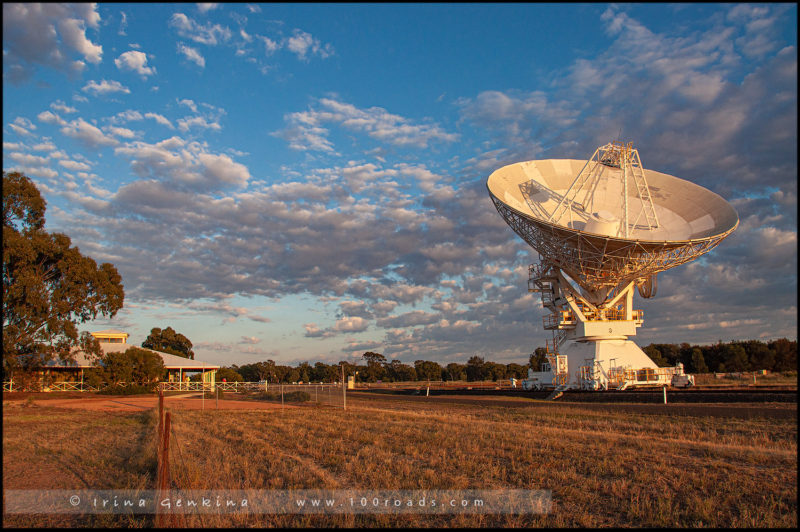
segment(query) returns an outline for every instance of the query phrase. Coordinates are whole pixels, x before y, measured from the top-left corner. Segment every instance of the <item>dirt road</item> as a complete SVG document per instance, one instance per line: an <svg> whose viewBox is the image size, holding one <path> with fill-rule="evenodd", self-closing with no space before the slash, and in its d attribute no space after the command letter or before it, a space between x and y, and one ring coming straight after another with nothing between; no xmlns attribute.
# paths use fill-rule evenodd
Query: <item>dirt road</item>
<svg viewBox="0 0 800 532"><path fill-rule="evenodd" d="M87 397L43 400L34 402L39 405L53 407L79 409L95 411L143 411L158 407L158 398L154 396L125 396L115 397L107 396L105 397ZM165 407L177 410L183 409L192 410L199 410L203 409L212 410L217 409L217 403L215 399L203 399L197 396L172 396L165 398ZM281 409L281 404L269 402L220 399L218 405L218 410L270 410ZM25 400L3 401L4 406L24 404ZM297 408L296 406L287 404L283 408Z"/></svg>

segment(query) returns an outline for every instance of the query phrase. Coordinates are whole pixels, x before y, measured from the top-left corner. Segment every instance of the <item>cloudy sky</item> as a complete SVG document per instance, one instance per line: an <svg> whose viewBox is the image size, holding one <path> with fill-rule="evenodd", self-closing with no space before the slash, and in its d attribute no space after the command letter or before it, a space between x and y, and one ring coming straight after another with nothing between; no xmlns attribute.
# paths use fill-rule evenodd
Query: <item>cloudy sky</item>
<svg viewBox="0 0 800 532"><path fill-rule="evenodd" d="M83 253L119 268L126 289L125 308L113 319L84 324L83 330L122 329L139 345L153 327L172 327L193 341L197 358L226 365L273 359L281 363L350 360L369 350L410 363L418 359L464 362L475 354L497 361L522 363L546 339L538 296L527 293L527 266L539 257L506 226L488 198L487 176L501 165L538 158L588 158L597 146L618 138L635 142L645 166L703 185L731 202L741 217L737 231L700 260L660 274L658 296L634 301L647 318L634 340L642 346L655 342L711 343L720 340L797 337L797 8L791 4L479 5L3 4L3 169L21 171L33 179L48 201L47 228L68 234Z"/></svg>

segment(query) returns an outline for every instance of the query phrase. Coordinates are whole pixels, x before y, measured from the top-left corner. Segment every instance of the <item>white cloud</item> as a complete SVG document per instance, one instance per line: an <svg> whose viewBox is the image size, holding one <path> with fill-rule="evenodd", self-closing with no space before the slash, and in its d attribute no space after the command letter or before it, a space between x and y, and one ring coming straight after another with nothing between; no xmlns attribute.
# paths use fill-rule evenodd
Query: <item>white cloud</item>
<svg viewBox="0 0 800 532"><path fill-rule="evenodd" d="M85 21L78 19L69 18L63 19L58 22L59 31L63 42L83 55L86 60L94 64L99 64L102 59L102 46L96 45L87 39L85 35Z"/></svg>
<svg viewBox="0 0 800 532"><path fill-rule="evenodd" d="M36 130L36 126L31 121L26 118L22 117L17 117L13 123L9 123L8 125L13 131L19 135L26 136L31 136L34 134L29 130Z"/></svg>
<svg viewBox="0 0 800 532"><path fill-rule="evenodd" d="M20 164L27 166L41 166L46 165L49 161L47 157L42 157L24 153L18 152L11 152L8 157L12 160Z"/></svg>
<svg viewBox="0 0 800 532"><path fill-rule="evenodd" d="M69 113L73 113L78 112L76 108L68 106L61 100L57 100L56 102L51 103L50 107L55 110L58 111L69 114Z"/></svg>
<svg viewBox="0 0 800 532"><path fill-rule="evenodd" d="M127 21L127 16L125 12L120 12L121 19L120 22L120 26L118 31L118 35L124 36L126 35Z"/></svg>
<svg viewBox="0 0 800 532"><path fill-rule="evenodd" d="M221 126L216 122L209 122L205 117L199 116L187 118L177 120L178 129L183 132L187 131L191 128L196 128L207 129L220 130Z"/></svg>
<svg viewBox="0 0 800 532"><path fill-rule="evenodd" d="M37 115L37 119L42 122L52 124L62 125L66 125L66 121L58 115L49 111L43 111Z"/></svg>
<svg viewBox="0 0 800 532"><path fill-rule="evenodd" d="M91 170L91 166L85 163L77 161L67 160L60 160L59 164L70 170L77 171L86 171Z"/></svg>
<svg viewBox="0 0 800 532"><path fill-rule="evenodd" d="M130 121L134 121L143 120L144 116L138 111L129 109L129 110L122 111L107 120L113 123L122 123Z"/></svg>
<svg viewBox="0 0 800 532"><path fill-rule="evenodd" d="M128 139L134 138L136 137L136 133L130 129L113 126L107 126L103 128L103 129L116 136Z"/></svg>
<svg viewBox="0 0 800 532"><path fill-rule="evenodd" d="M114 146L119 144L119 141L111 137L106 136L100 129L80 118L67 123L61 130L61 133L67 136L78 140L90 147L95 148L102 146Z"/></svg>
<svg viewBox="0 0 800 532"><path fill-rule="evenodd" d="M257 38L263 42L266 54L269 55L276 51L280 48L280 44L273 40L265 36L257 35Z"/></svg>
<svg viewBox="0 0 800 532"><path fill-rule="evenodd" d="M155 68L146 66L148 59L146 53L131 50L122 54L115 61L115 65L121 70L131 70L145 77L149 75L155 74Z"/></svg>
<svg viewBox="0 0 800 532"><path fill-rule="evenodd" d="M144 115L145 118L149 118L154 120L158 123L162 125L166 126L171 129L174 129L174 127L168 119L162 115L155 113L149 112Z"/></svg>
<svg viewBox="0 0 800 532"><path fill-rule="evenodd" d="M44 142L42 143L36 144L30 148L33 150L36 151L52 151L56 149L56 147L53 143L49 142Z"/></svg>
<svg viewBox="0 0 800 532"><path fill-rule="evenodd" d="M215 9L220 5L217 3L197 3L197 7L198 9L201 13L205 13L211 10Z"/></svg>
<svg viewBox="0 0 800 532"><path fill-rule="evenodd" d="M188 143L178 137L173 137L154 144L137 141L116 148L115 153L130 158L132 168L139 176L147 178L153 177L162 180L170 180L176 184L198 190L217 190L231 186L240 187L244 186L250 178L250 173L246 166L236 162L227 155L210 153L200 143L194 142Z"/></svg>
<svg viewBox="0 0 800 532"><path fill-rule="evenodd" d="M352 317L347 317L337 320L333 328L335 331L342 332L360 332L365 331L368 327L369 321L361 317L351 316Z"/></svg>
<svg viewBox="0 0 800 532"><path fill-rule="evenodd" d="M319 40L308 33L298 29L296 29L291 37L286 40L286 47L295 54L302 60L308 60L307 54L318 55L323 59L328 57L333 54L333 47L329 44L323 45Z"/></svg>
<svg viewBox="0 0 800 532"><path fill-rule="evenodd" d="M179 43L178 46L178 52L184 55L186 59L193 62L203 69L205 66L205 59L196 49Z"/></svg>
<svg viewBox="0 0 800 532"><path fill-rule="evenodd" d="M231 36L231 31L226 27L216 24L201 25L196 22L182 13L176 13L170 18L169 25L175 28L180 36L205 45L215 45L219 42L228 40Z"/></svg>
<svg viewBox="0 0 800 532"><path fill-rule="evenodd" d="M3 61L8 70L8 79L15 83L20 83L29 79L33 73L36 65L46 66L70 73L79 73L85 66L84 60L96 65L102 61L102 46L93 43L86 36L86 27L98 30L100 18L96 4L16 3L3 3ZM84 59L74 60L75 53Z"/></svg>
<svg viewBox="0 0 800 532"><path fill-rule="evenodd" d="M182 99L177 102L180 105L186 106L187 107L194 112L197 113L198 109L196 104L193 100L187 99Z"/></svg>
<svg viewBox="0 0 800 532"><path fill-rule="evenodd" d="M100 82L92 80L85 86L81 90L85 92L90 92L96 95L104 95L119 92L127 94L130 93L130 90L117 81L108 81L104 79Z"/></svg>
<svg viewBox="0 0 800 532"><path fill-rule="evenodd" d="M228 156L223 154L219 155L208 153L197 153L197 162L202 166L202 173L212 182L218 182L240 186L244 186L250 177L250 174L246 166L235 162Z"/></svg>
<svg viewBox="0 0 800 532"><path fill-rule="evenodd" d="M289 124L287 128L277 133L289 142L292 149L334 152L332 143L327 139L328 130L320 126L324 123L335 123L346 129L365 133L374 139L393 145L426 148L431 141L452 142L458 139L458 135L446 132L436 124L414 124L406 118L388 113L385 109L377 107L360 109L350 104L327 98L321 98L319 110L291 113L284 117Z"/></svg>

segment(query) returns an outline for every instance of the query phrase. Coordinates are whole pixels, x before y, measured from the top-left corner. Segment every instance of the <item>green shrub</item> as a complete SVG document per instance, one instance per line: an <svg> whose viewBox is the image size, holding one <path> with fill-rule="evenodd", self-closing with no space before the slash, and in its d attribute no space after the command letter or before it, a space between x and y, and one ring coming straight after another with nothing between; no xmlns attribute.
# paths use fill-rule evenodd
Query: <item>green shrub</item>
<svg viewBox="0 0 800 532"><path fill-rule="evenodd" d="M224 391L221 389L217 388L213 391L214 392L210 391L205 392L205 398L208 399L216 399L218 396L220 400L224 398Z"/></svg>
<svg viewBox="0 0 800 532"><path fill-rule="evenodd" d="M309 393L304 391L293 391L284 394L284 400L287 402L305 402L310 401L311 397Z"/></svg>
<svg viewBox="0 0 800 532"><path fill-rule="evenodd" d="M310 401L311 396L308 392L302 391L292 391L283 393L283 398L284 402L303 402ZM273 401L281 401L281 392L270 392L262 391L253 395L253 397L260 400Z"/></svg>
<svg viewBox="0 0 800 532"><path fill-rule="evenodd" d="M262 391L257 393L252 396L258 400L275 401L280 401L281 398L280 393Z"/></svg>

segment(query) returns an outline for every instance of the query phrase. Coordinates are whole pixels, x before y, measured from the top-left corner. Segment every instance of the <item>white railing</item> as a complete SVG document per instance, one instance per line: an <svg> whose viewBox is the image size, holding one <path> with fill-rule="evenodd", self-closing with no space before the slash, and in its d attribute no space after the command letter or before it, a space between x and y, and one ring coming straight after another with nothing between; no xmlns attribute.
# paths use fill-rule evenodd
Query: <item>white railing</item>
<svg viewBox="0 0 800 532"><path fill-rule="evenodd" d="M51 391L69 391L86 392L93 391L91 392L99 391L101 387L92 386L86 383L82 382L59 382L57 383L52 383L46 386Z"/></svg>
<svg viewBox="0 0 800 532"><path fill-rule="evenodd" d="M267 383L259 382L217 382L216 387L224 391L229 391L236 392L245 390L248 391L254 391L267 390L269 386Z"/></svg>
<svg viewBox="0 0 800 532"><path fill-rule="evenodd" d="M19 392L88 392L95 392L100 390L105 384L98 386L93 386L86 383L78 381L46 382L31 382L21 385L12 381L3 382L3 391L12 393L15 389Z"/></svg>
<svg viewBox="0 0 800 532"><path fill-rule="evenodd" d="M159 384L159 389L162 391L213 391L212 383L204 382L163 382Z"/></svg>

